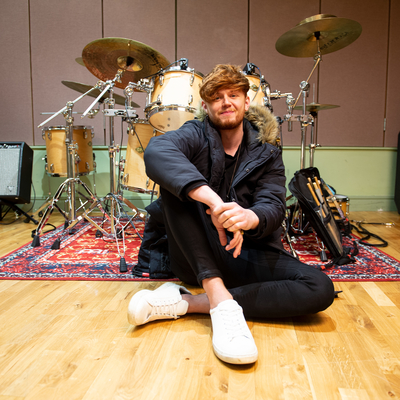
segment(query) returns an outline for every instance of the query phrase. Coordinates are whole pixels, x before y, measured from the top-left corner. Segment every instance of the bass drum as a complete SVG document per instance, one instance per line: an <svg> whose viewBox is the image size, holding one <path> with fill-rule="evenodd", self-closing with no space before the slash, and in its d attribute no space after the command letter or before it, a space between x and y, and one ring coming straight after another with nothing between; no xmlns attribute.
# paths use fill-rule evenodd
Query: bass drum
<svg viewBox="0 0 400 400"><path fill-rule="evenodd" d="M148 97L146 109L147 116L150 123L154 128L163 133L180 128L185 122L194 119L198 107L201 101L199 90L203 75L189 68L185 71L179 67L173 67L152 77L151 85L152 89Z"/></svg>
<svg viewBox="0 0 400 400"><path fill-rule="evenodd" d="M68 151L66 141L67 135L65 126L50 126L42 128L42 137L46 143L46 151L47 155L46 170L49 175L57 177L64 177L68 176L67 156ZM72 136L73 144L76 144L75 167L75 176L86 175L93 171L94 165L93 157L92 140L94 136L93 127L89 126L72 126L73 131Z"/></svg>
<svg viewBox="0 0 400 400"><path fill-rule="evenodd" d="M145 150L151 138L162 134L155 129L145 120L139 120L131 126L128 131L129 136L128 141L124 168L121 181L122 183L122 188L130 191L139 193L156 194L159 192L159 188L157 184L155 188L154 182L149 179L146 174L143 156Z"/></svg>

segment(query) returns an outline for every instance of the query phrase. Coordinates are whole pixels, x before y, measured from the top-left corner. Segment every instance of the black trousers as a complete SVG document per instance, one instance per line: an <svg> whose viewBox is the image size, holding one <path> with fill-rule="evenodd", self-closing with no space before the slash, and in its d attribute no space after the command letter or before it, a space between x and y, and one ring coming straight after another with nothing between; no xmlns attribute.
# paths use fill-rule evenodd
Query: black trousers
<svg viewBox="0 0 400 400"><path fill-rule="evenodd" d="M171 270L182 281L191 285L201 285L202 280L213 277L221 277L234 299L242 306L246 318L270 318L295 316L316 313L325 309L331 305L334 299L334 289L332 281L322 272L299 261L284 251L270 247L262 248L255 246L251 240L245 238L240 256L235 259L232 251L227 251L220 244L216 230L204 205L198 202L183 202L166 190L161 189L164 219L167 232Z"/></svg>

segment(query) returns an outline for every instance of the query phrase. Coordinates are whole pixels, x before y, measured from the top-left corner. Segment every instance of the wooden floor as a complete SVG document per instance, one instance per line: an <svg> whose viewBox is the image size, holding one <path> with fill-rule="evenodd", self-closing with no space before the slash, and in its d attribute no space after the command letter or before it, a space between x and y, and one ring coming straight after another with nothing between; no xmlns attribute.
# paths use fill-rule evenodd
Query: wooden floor
<svg viewBox="0 0 400 400"><path fill-rule="evenodd" d="M400 398L400 282L355 282L335 283L336 289L343 291L329 309L316 315L284 320L248 321L259 350L259 361L251 366L232 366L219 361L212 352L210 318L202 315L187 316L175 321L154 322L140 327L130 326L125 315L131 296L140 289L158 287L161 283L29 281L2 280L0 284L0 400L35 399L86 399L190 400L201 399L274 399L354 399L371 400ZM368 225L368 229L379 234L391 244L384 251L399 259L400 218L397 213L354 213L349 217L370 222L395 222L397 226ZM30 241L33 223L25 224L22 218L14 224L0 226L1 256ZM60 216L54 215L53 222L60 223ZM196 294L201 289L192 288Z"/></svg>

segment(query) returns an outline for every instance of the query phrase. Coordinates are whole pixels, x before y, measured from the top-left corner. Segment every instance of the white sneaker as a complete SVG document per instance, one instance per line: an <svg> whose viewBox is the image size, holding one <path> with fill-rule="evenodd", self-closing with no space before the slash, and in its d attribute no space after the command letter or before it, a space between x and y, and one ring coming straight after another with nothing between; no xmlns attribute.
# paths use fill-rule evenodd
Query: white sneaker
<svg viewBox="0 0 400 400"><path fill-rule="evenodd" d="M180 315L186 314L188 307L188 302L182 299L181 293L191 294L190 291L183 287L171 282L167 282L155 290L141 290L134 295L130 301L128 308L128 322L134 325L139 325L156 320L163 319L179 318Z"/></svg>
<svg viewBox="0 0 400 400"><path fill-rule="evenodd" d="M244 317L242 309L235 300L227 300L222 302L216 307L210 311L213 333L213 348L217 357L226 362L234 364L247 364L255 362L258 357L258 351L251 333Z"/></svg>

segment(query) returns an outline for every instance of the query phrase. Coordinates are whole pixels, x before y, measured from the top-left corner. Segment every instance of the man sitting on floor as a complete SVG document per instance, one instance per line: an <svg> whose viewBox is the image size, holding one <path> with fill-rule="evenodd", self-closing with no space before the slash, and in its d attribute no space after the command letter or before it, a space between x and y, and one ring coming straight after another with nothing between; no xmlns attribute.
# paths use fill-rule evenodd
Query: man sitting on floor
<svg viewBox="0 0 400 400"><path fill-rule="evenodd" d="M179 129L151 139L144 156L147 175L160 185L163 216L167 234L171 271L186 284L203 286L205 293L193 295L185 288L170 282L163 285L154 291L144 290L137 292L130 301L128 312L129 323L137 325L160 319L175 318L190 313L210 313L213 332L212 344L216 356L227 363L244 364L255 362L258 357L257 347L244 318L270 318L295 316L319 312L330 306L334 298L334 289L331 280L322 272L297 260L284 250L281 240L281 224L285 216L285 173L280 149L275 146L278 131L275 117L264 107L250 107L249 81L238 67L230 65L217 65L203 80L199 91L206 116L203 121L195 120L187 122Z"/></svg>

